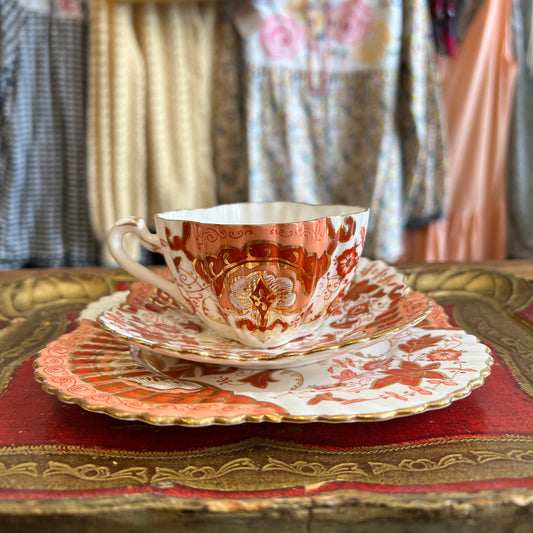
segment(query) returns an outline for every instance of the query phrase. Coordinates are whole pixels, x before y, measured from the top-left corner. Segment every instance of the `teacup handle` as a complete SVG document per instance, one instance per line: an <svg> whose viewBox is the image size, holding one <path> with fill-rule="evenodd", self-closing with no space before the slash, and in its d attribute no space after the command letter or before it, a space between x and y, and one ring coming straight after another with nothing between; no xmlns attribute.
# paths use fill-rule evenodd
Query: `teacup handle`
<svg viewBox="0 0 533 533"><path fill-rule="evenodd" d="M152 252L158 253L162 253L160 241L158 235L150 232L143 220L137 217L127 217L116 222L107 235L107 245L112 256L119 265L125 270L137 278L153 285L171 296L179 302L182 300L180 292L174 283L170 280L166 279L129 257L125 251L123 245L123 238L126 234L131 233L137 237L141 245Z"/></svg>

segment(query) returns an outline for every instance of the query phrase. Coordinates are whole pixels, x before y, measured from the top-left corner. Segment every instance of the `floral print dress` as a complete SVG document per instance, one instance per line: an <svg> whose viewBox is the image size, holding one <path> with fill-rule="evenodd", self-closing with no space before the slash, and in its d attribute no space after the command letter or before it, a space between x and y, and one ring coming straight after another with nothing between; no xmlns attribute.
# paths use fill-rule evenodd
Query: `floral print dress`
<svg viewBox="0 0 533 533"><path fill-rule="evenodd" d="M434 48L426 0L256 0L252 3L260 21L257 28L242 37L243 101L243 120L245 143L229 151L227 136L223 142L221 136L230 134L235 116L229 112L231 105L226 103L215 132L215 146L220 149L216 165L219 181L219 201L224 202L239 200L262 201L288 200L312 203L342 203L371 207L371 218L365 254L394 261L401 255L403 229L408 224L423 224L442 215L444 196L444 144L433 59ZM222 52L218 61L224 65L223 74L228 79L229 63ZM235 153L245 145L248 157L239 160ZM247 170L245 183L236 177L245 166Z"/></svg>

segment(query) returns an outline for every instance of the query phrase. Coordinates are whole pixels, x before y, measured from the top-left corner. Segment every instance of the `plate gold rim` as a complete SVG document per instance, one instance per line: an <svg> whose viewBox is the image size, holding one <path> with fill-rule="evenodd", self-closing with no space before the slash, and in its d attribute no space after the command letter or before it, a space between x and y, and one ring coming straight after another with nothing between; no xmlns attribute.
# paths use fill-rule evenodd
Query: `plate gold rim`
<svg viewBox="0 0 533 533"><path fill-rule="evenodd" d="M245 423L278 422L301 423L323 422L329 423L368 422L383 421L416 414L449 406L452 402L468 396L473 390L482 386L491 371L491 367L494 362L490 349L474 337L477 344L483 347L487 356L484 367L479 370L479 374L458 390L451 392L441 399L419 404L415 406L403 408L377 413L362 413L351 415L310 415L298 416L287 414L242 415L233 417L208 417L197 419L191 417L171 416L157 416L145 413L134 413L113 407L89 402L85 399L68 394L58 388L51 385L46 381L46 377L39 373L41 367L38 357L33 364L35 370L34 376L45 391L56 396L62 401L66 403L76 404L88 411L106 414L114 418L125 420L139 420L152 425L163 426L174 426L203 427L212 425L229 426Z"/></svg>

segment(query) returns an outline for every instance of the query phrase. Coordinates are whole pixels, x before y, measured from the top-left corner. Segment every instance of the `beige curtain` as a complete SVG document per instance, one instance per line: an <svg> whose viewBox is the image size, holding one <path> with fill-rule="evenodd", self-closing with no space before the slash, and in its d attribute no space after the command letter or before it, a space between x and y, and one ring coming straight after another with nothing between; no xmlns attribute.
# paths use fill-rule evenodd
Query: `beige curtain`
<svg viewBox="0 0 533 533"><path fill-rule="evenodd" d="M215 204L215 183L211 152L211 77L214 42L215 6L211 3L191 3L173 2L128 4L103 0L90 0L90 50L88 144L88 177L91 220L96 233L103 243L108 230L115 221L129 215L141 216L151 226L154 214L161 211L211 206ZM139 258L139 246L131 240L126 246L130 254ZM104 263L112 262L104 245Z"/></svg>

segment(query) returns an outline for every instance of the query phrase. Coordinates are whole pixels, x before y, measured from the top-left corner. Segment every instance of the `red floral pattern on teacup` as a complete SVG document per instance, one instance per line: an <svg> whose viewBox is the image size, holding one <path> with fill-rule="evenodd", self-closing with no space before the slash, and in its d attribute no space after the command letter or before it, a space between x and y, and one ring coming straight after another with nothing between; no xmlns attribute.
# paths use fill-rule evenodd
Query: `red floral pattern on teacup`
<svg viewBox="0 0 533 533"><path fill-rule="evenodd" d="M330 37L340 44L349 45L358 45L365 41L371 33L375 22L375 16L372 7L364 0L346 0L338 4L331 14L330 25Z"/></svg>
<svg viewBox="0 0 533 533"><path fill-rule="evenodd" d="M340 227L335 228L330 220L309 222L304 228L323 236L318 242L303 232L301 242L306 244L282 244L288 237L282 238L283 226L268 228L221 228L214 225L203 225L201 230L189 221L184 222L180 233L165 227L166 244L173 255L172 261L178 272L190 272L181 276L188 284L193 277L199 276L198 292L209 289L217 300L210 313L218 322L233 323L242 331L264 334L287 331L291 328L315 321L332 310L349 286L364 238L364 226L360 228L361 241L356 240L356 225L353 217L346 217ZM205 315L205 305L209 298L195 300L184 297L191 310ZM263 239L274 230L282 242ZM187 287L183 295L192 293ZM323 301L331 301L329 305L323 305ZM313 251L308 250L311 242ZM177 285L181 283L179 275Z"/></svg>
<svg viewBox="0 0 533 533"><path fill-rule="evenodd" d="M351 272L355 268L358 258L358 256L356 248L351 248L346 250L338 257L336 261L337 265L337 273L341 276L345 276Z"/></svg>
<svg viewBox="0 0 533 533"><path fill-rule="evenodd" d="M244 273L264 274L266 276L270 267L276 269L281 268L285 270L287 280L294 272L294 277L298 279L306 295L312 294L317 282L326 272L329 266L329 257L325 254L319 257L315 254L308 254L302 247L294 246L281 246L274 242L253 242L240 249L227 246L220 249L218 253L195 258L193 263L195 271L207 282L212 285L217 295L221 295L228 290L228 283L232 288L234 282L228 280L238 278L241 268ZM299 282L295 281L292 286Z"/></svg>
<svg viewBox="0 0 533 533"><path fill-rule="evenodd" d="M302 28L298 22L293 18L282 14L276 14L265 18L260 29L260 42L267 55L275 59L292 59L301 51L304 40L304 33Z"/></svg>

